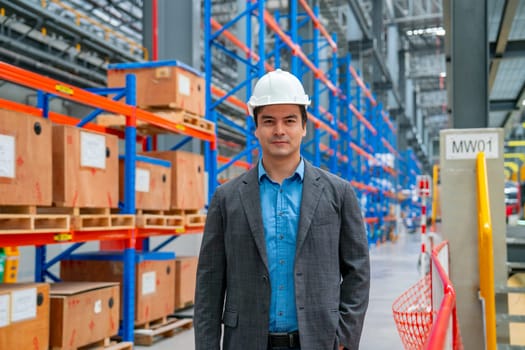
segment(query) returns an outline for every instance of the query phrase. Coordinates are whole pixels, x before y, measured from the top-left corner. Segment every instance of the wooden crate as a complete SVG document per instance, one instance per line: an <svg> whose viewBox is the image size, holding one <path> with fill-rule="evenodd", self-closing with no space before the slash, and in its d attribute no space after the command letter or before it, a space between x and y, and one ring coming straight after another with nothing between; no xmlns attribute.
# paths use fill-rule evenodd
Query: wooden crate
<svg viewBox="0 0 525 350"><path fill-rule="evenodd" d="M124 64L112 65L107 74L107 83L108 87L121 87L125 86L126 74L135 74L136 78L137 96L136 102L138 107L145 109L154 108L165 108L182 109L200 116L205 116L205 84L204 79L201 75L180 66L174 61L161 61L155 62Z"/></svg>
<svg viewBox="0 0 525 350"><path fill-rule="evenodd" d="M148 152L147 155L167 160L171 162L172 166L172 179L171 202L170 209L202 209L205 203L204 194L204 157L199 154L182 151L161 151L159 152Z"/></svg>
<svg viewBox="0 0 525 350"><path fill-rule="evenodd" d="M180 256L175 259L175 309L182 309L193 305L196 285L196 279L198 260L198 256Z"/></svg>
<svg viewBox="0 0 525 350"><path fill-rule="evenodd" d="M170 252L159 252L143 253L137 252L135 270L135 324L141 324L167 316L174 311L174 299L175 267L174 254ZM110 251L93 253L74 254L67 260L62 260L60 265L60 277L65 281L119 282L122 286L123 272L122 252ZM123 299L121 287L121 301ZM122 319L122 307L120 315Z"/></svg>
<svg viewBox="0 0 525 350"><path fill-rule="evenodd" d="M50 314L50 345L52 349L74 349L94 343L103 341L118 333L119 323L119 283L81 282L62 282L50 284L50 299L51 303Z"/></svg>
<svg viewBox="0 0 525 350"><path fill-rule="evenodd" d="M114 136L85 130L71 126L63 125L53 125L53 202L55 206L61 207L114 208L118 207L118 138Z"/></svg>
<svg viewBox="0 0 525 350"><path fill-rule="evenodd" d="M0 109L0 153L2 157L0 161L0 205L51 205L52 199L52 155L51 151L52 135L52 128L49 120L17 112Z"/></svg>
<svg viewBox="0 0 525 350"><path fill-rule="evenodd" d="M135 205L136 209L153 210L166 210L170 208L171 192L171 183L172 179L171 170L171 163L153 158L145 157L141 157L141 160L136 160L135 193ZM120 159L119 164L119 195L120 201L124 202L124 197L125 163L124 159Z"/></svg>
<svg viewBox="0 0 525 350"><path fill-rule="evenodd" d="M17 283L9 284L0 284L0 349L48 349L49 345L49 310L50 306L49 295L49 285L46 283Z"/></svg>

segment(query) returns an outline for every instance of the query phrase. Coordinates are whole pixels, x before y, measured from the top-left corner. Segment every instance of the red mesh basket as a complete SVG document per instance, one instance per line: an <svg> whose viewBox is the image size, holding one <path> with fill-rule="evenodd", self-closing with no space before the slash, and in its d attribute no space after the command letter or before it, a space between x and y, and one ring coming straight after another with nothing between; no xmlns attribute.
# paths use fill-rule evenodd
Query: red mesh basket
<svg viewBox="0 0 525 350"><path fill-rule="evenodd" d="M395 322L402 341L406 350L418 350L423 348L428 337L433 324L433 317L436 313L432 311L431 290L431 284L430 275L428 274L411 287L395 300L392 307Z"/></svg>

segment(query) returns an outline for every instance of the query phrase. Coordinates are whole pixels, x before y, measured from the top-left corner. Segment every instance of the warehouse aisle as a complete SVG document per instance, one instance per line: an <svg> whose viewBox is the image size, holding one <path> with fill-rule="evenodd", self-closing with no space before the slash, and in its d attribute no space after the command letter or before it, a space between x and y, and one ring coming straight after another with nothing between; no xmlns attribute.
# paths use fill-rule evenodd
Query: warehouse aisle
<svg viewBox="0 0 525 350"><path fill-rule="evenodd" d="M388 242L377 247L372 247L370 252L371 256L371 290L369 310L366 317L360 350L390 350L403 349L392 315L392 304L394 300L418 280L417 261L420 248L420 236L416 234L407 234L401 233L397 242L393 243ZM193 329L178 334L171 338L161 340L151 347L135 346L135 349L176 350L194 350Z"/></svg>

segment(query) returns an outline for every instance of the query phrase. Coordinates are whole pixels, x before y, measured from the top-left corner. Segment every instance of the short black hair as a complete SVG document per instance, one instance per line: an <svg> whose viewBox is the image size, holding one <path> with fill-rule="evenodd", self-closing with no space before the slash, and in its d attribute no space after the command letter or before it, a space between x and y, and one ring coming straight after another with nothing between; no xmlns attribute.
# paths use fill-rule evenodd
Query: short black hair
<svg viewBox="0 0 525 350"><path fill-rule="evenodd" d="M306 106L302 105L298 105L300 109L302 124L304 126L306 126L307 121L307 117ZM253 117L255 125L256 129L258 125L258 121L257 118L259 111L265 106L258 106L253 109Z"/></svg>

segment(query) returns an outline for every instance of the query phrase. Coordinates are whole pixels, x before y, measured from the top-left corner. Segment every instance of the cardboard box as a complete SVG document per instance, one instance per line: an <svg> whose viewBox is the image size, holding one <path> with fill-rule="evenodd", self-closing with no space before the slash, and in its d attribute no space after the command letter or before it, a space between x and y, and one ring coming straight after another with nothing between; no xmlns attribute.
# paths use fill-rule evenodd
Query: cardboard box
<svg viewBox="0 0 525 350"><path fill-rule="evenodd" d="M0 349L48 349L49 345L49 309L50 305L49 296L49 284L45 283L15 283L11 284L0 284Z"/></svg>
<svg viewBox="0 0 525 350"><path fill-rule="evenodd" d="M194 304L194 299L196 284L196 279L198 260L198 256L180 256L175 259L175 309L180 309L185 308Z"/></svg>
<svg viewBox="0 0 525 350"><path fill-rule="evenodd" d="M199 116L205 116L205 82L201 73L177 61L155 61L157 62L113 64L108 66L107 83L109 87L125 87L126 74L135 74L136 78L137 106L144 109L153 108L167 108L182 109Z"/></svg>
<svg viewBox="0 0 525 350"><path fill-rule="evenodd" d="M33 116L23 113L0 109L0 167L0 205L27 205L50 206L52 201L52 155L51 151L52 133L51 122L46 119Z"/></svg>
<svg viewBox="0 0 525 350"><path fill-rule="evenodd" d="M54 349L73 349L109 338L118 333L119 325L119 283L81 282L61 282L50 284L50 346Z"/></svg>
<svg viewBox="0 0 525 350"><path fill-rule="evenodd" d="M203 208L205 203L204 194L204 157L199 154L182 151L161 151L159 152L147 152L149 156L160 158L170 161L172 165L172 179L171 202L170 209L195 209L199 210Z"/></svg>
<svg viewBox="0 0 525 350"><path fill-rule="evenodd" d="M174 312L174 302L175 264L173 252L153 252L145 253L137 252L135 270L135 324L143 324L166 316ZM73 254L66 260L62 260L60 264L60 275L63 281L119 282L122 286L123 280L123 252L104 251L92 253ZM123 288L121 286L121 305L123 305ZM122 306L120 316L122 320Z"/></svg>
<svg viewBox="0 0 525 350"><path fill-rule="evenodd" d="M139 156L136 162L135 189L135 205L136 209L153 210L167 210L170 208L172 175L171 172L171 163L163 160L143 156ZM119 159L119 195L120 201L124 202L124 197L125 163L124 159Z"/></svg>
<svg viewBox="0 0 525 350"><path fill-rule="evenodd" d="M84 130L73 126L63 125L53 125L53 202L56 206L63 207L96 208L118 208L118 140L116 136Z"/></svg>

